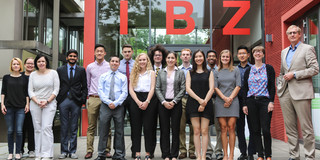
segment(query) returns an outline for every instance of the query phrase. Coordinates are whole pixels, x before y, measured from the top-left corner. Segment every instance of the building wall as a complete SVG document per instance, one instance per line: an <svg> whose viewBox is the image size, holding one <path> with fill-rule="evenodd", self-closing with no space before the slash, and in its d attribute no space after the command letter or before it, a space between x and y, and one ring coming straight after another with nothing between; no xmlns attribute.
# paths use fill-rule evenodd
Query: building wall
<svg viewBox="0 0 320 160"><path fill-rule="evenodd" d="M23 18L22 20L23 14L23 1L19 0L0 0L0 12L5 14L0 14L0 22L2 22L0 26L0 40L22 40L22 34ZM17 57L21 58L21 50L4 49L0 49L0 77L1 79L5 73L6 75L9 71L8 69L10 61L13 57Z"/></svg>

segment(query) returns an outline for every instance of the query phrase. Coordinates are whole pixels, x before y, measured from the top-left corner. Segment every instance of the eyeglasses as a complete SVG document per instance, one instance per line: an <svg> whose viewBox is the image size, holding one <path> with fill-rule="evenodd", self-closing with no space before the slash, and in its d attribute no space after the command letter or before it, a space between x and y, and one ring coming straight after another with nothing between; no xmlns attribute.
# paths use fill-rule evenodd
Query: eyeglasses
<svg viewBox="0 0 320 160"><path fill-rule="evenodd" d="M153 56L158 57L162 57L162 55L160 54L156 54Z"/></svg>
<svg viewBox="0 0 320 160"><path fill-rule="evenodd" d="M28 65L34 65L34 63L25 63Z"/></svg>
<svg viewBox="0 0 320 160"><path fill-rule="evenodd" d="M70 55L67 57L75 57L76 58L78 56L74 55Z"/></svg>
<svg viewBox="0 0 320 160"><path fill-rule="evenodd" d="M292 32L287 32L288 35L294 34L294 35L298 33L299 32L294 31Z"/></svg>

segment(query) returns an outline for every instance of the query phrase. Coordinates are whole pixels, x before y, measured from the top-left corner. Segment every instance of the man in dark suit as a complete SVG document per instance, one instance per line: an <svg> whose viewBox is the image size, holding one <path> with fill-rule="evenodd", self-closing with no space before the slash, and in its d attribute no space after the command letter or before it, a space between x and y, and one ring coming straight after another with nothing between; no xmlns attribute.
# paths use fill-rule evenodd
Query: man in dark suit
<svg viewBox="0 0 320 160"><path fill-rule="evenodd" d="M68 155L73 159L78 159L78 156L76 155L77 141L78 121L82 105L86 103L86 98L88 93L86 75L85 69L83 67L76 65L78 58L78 52L72 49L67 52L66 59L68 63L62 66L57 69L60 81L60 88L59 93L57 97L58 105L60 113L61 129L61 154L58 159L65 159ZM70 128L70 137L69 134L69 130Z"/></svg>

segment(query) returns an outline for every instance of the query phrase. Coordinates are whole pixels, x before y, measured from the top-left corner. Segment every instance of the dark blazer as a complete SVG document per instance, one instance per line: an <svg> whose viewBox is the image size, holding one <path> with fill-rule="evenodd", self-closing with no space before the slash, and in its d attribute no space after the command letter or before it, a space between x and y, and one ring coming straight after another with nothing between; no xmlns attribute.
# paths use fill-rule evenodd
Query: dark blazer
<svg viewBox="0 0 320 160"><path fill-rule="evenodd" d="M269 98L270 102L274 102L275 92L275 73L274 69L271 65L267 64L266 65L266 70L268 82L267 86L269 94ZM241 98L243 98L243 106L246 106L247 94L249 90L248 81L249 76L251 69L251 67L245 71L244 78L243 95L245 95Z"/></svg>
<svg viewBox="0 0 320 160"><path fill-rule="evenodd" d="M58 105L62 103L67 97L71 98L73 100L79 105L85 104L88 93L87 84L86 72L84 68L80 66L77 65L75 71L73 79L71 83L68 77L68 70L67 65L63 65L57 69L60 81L60 88L59 93L56 99L58 103ZM69 96L68 97L68 92L69 92Z"/></svg>
<svg viewBox="0 0 320 160"><path fill-rule="evenodd" d="M178 69L178 70L175 71L174 84L174 98L173 100L178 103L181 100L185 93L185 76L183 71ZM159 71L156 82L156 87L155 92L160 102L161 102L165 101L165 97L167 86L167 71L164 70L166 69L163 69Z"/></svg>

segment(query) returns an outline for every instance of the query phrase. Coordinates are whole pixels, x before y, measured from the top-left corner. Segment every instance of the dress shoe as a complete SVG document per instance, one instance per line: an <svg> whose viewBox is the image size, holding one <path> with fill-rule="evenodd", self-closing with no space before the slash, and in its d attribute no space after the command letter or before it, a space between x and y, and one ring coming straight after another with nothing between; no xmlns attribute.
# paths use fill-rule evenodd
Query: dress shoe
<svg viewBox="0 0 320 160"><path fill-rule="evenodd" d="M197 158L195 154L193 153L189 153L189 158L192 159L196 159Z"/></svg>
<svg viewBox="0 0 320 160"><path fill-rule="evenodd" d="M87 159L93 158L92 157L92 152L87 152L87 153L84 158Z"/></svg>
<svg viewBox="0 0 320 160"><path fill-rule="evenodd" d="M287 160L294 160L296 159L290 158Z"/></svg>
<svg viewBox="0 0 320 160"><path fill-rule="evenodd" d="M112 156L110 152L107 152L106 154L106 158L112 158Z"/></svg>
<svg viewBox="0 0 320 160"><path fill-rule="evenodd" d="M264 158L260 157L259 156L257 160L264 160Z"/></svg>
<svg viewBox="0 0 320 160"><path fill-rule="evenodd" d="M63 159L67 158L67 154L66 153L62 153L59 157L59 159Z"/></svg>
<svg viewBox="0 0 320 160"><path fill-rule="evenodd" d="M247 158L247 160L254 160L254 156L253 155L249 155Z"/></svg>
<svg viewBox="0 0 320 160"><path fill-rule="evenodd" d="M267 157L266 160L271 160L271 157Z"/></svg>
<svg viewBox="0 0 320 160"><path fill-rule="evenodd" d="M94 160L105 160L107 158L105 157L99 156Z"/></svg>
<svg viewBox="0 0 320 160"><path fill-rule="evenodd" d="M241 154L238 158L237 160L247 160L247 158L248 158L246 154Z"/></svg>
<svg viewBox="0 0 320 160"><path fill-rule="evenodd" d="M178 159L183 159L187 157L187 153L181 153L178 157Z"/></svg>

